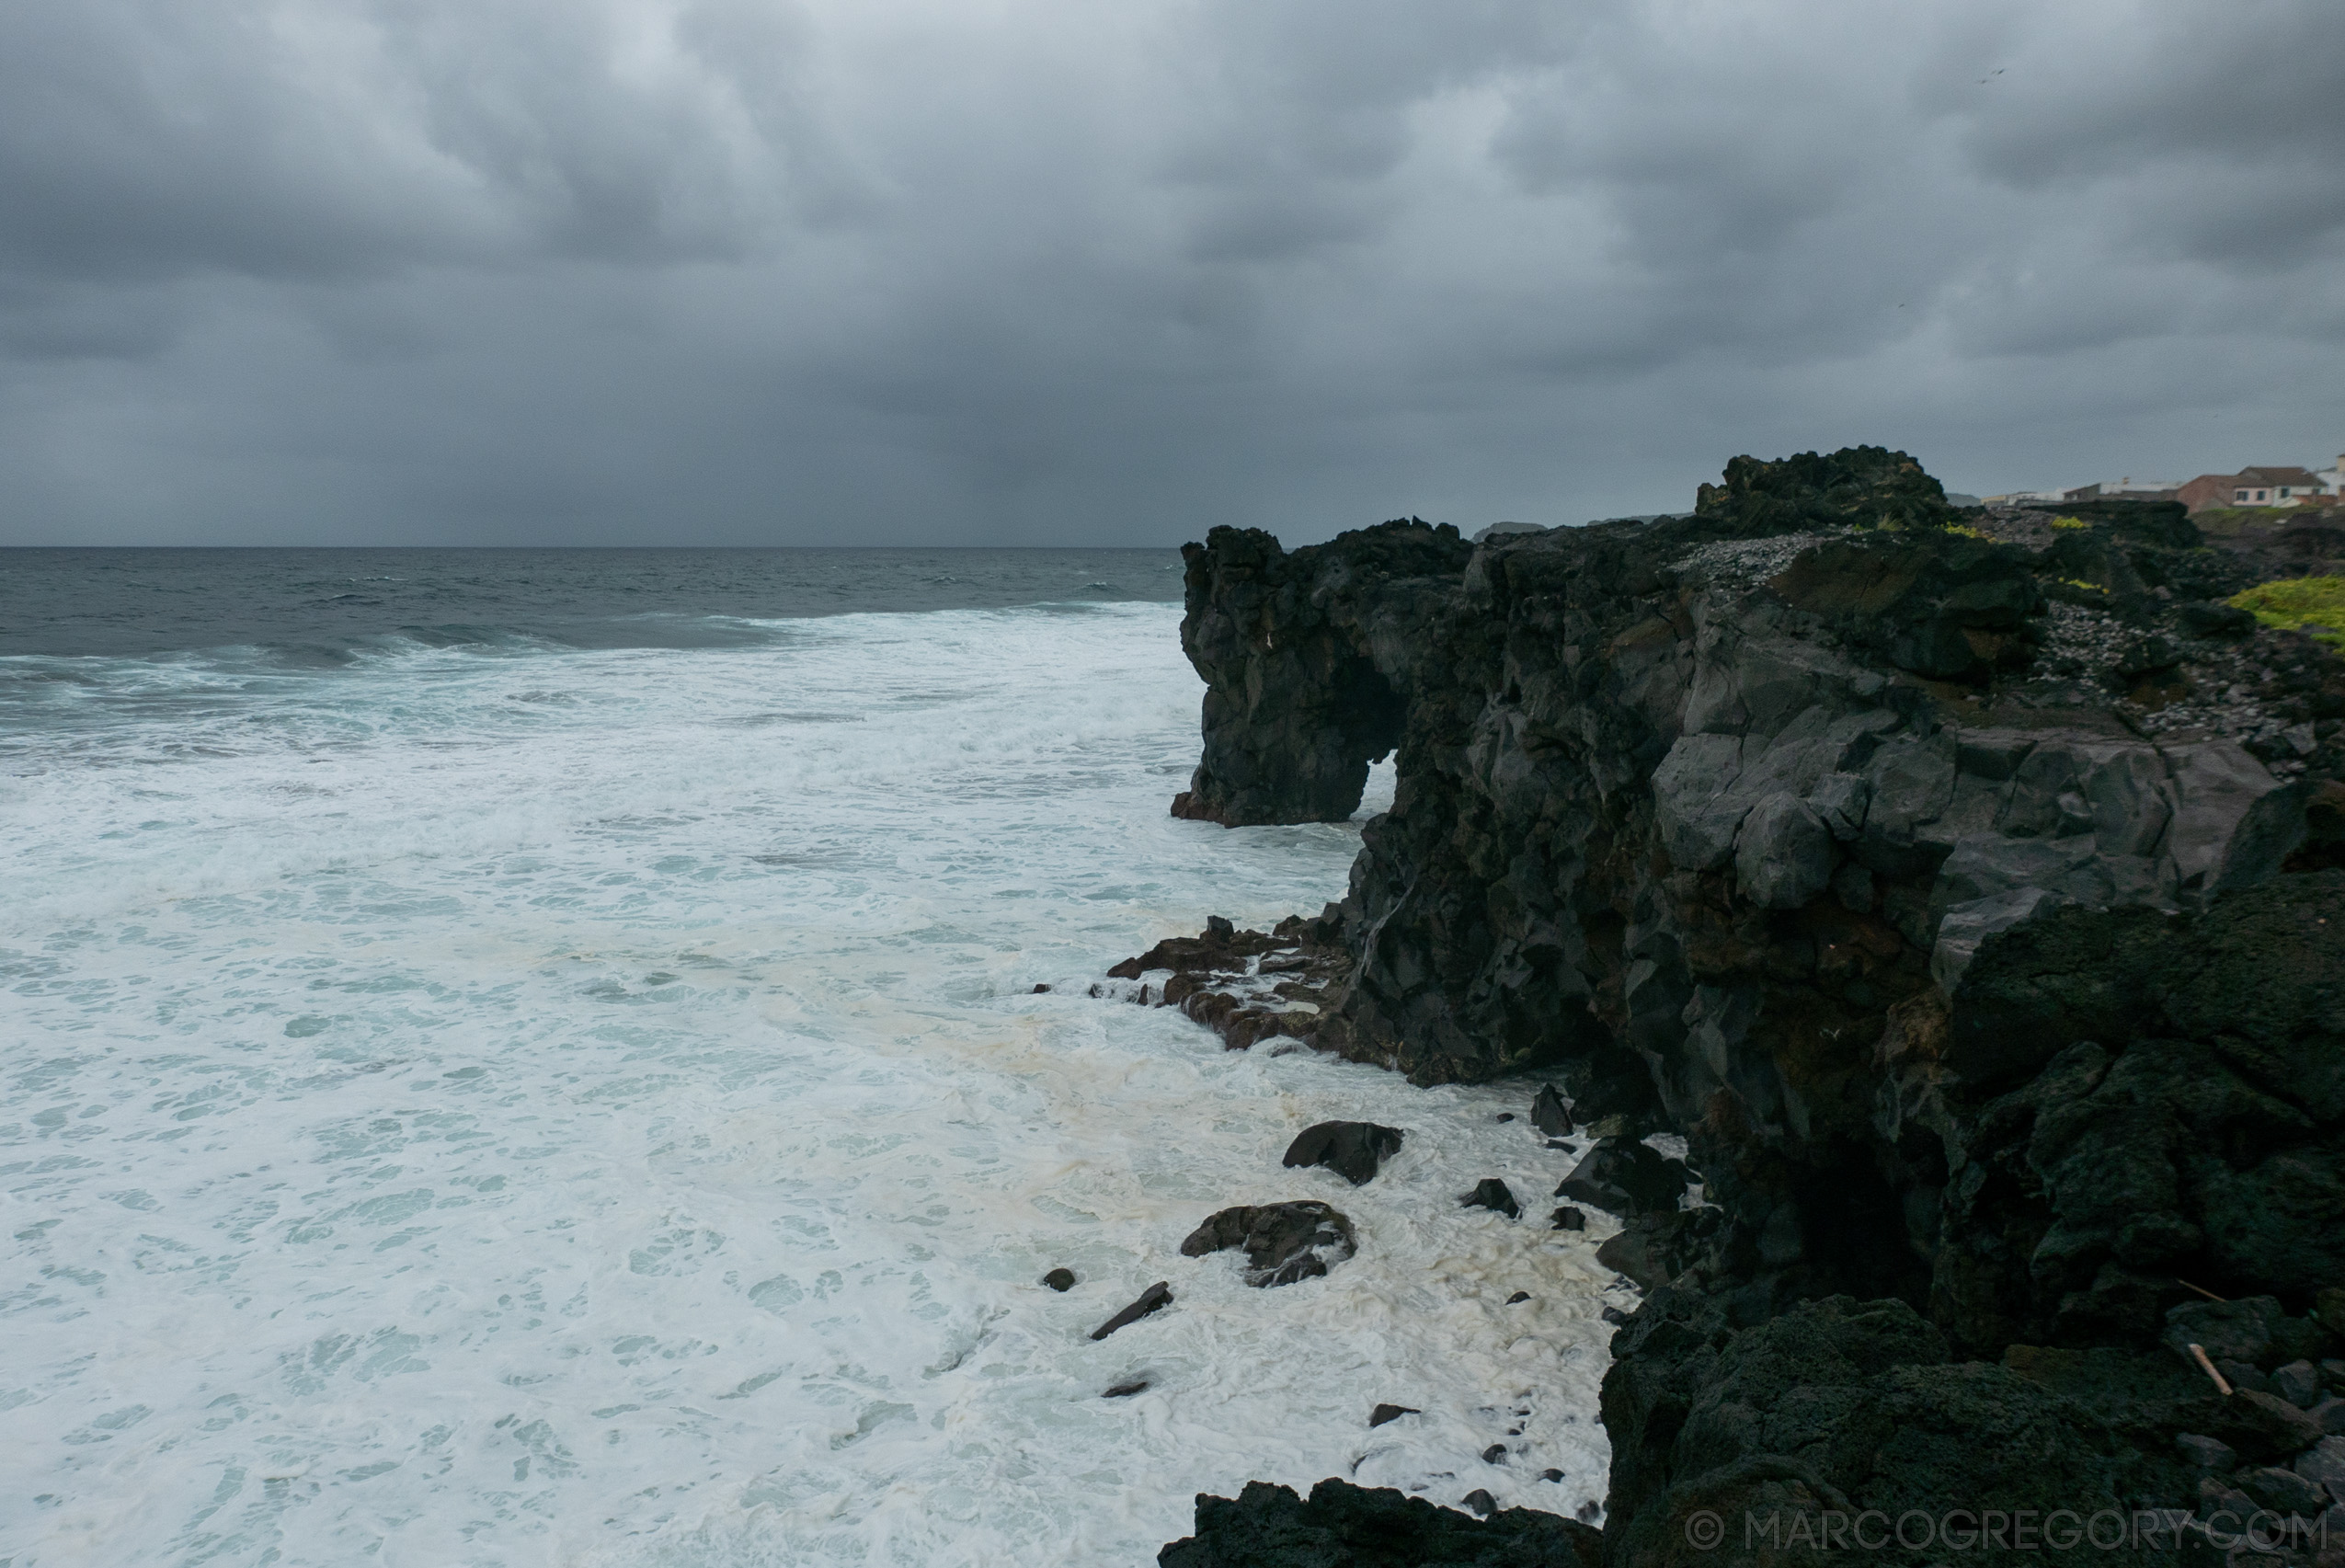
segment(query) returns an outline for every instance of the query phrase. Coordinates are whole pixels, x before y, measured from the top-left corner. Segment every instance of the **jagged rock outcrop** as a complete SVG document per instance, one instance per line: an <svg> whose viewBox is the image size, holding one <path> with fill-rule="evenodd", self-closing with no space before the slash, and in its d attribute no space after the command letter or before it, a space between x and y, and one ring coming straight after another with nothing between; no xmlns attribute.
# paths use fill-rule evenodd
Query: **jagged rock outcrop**
<svg viewBox="0 0 2345 1568"><path fill-rule="evenodd" d="M1621 1346L1610 1560L1653 1561L1644 1513L1703 1494L1891 1496L1912 1482L2137 1498L2175 1486L2176 1403L2161 1325L2195 1293L2274 1297L2298 1313L2345 1264L2345 664L2307 636L2246 626L2215 599L2304 567L2234 542L2208 548L2178 507L2109 503L2060 513L1956 511L1904 454L1857 449L1770 464L1739 458L1687 518L1458 542L1408 522L1286 554L1264 534L1218 530L1190 554L1184 644L1209 683L1204 755L1184 812L1231 822L1335 818L1358 798L1325 782L1398 738L1395 805L1366 828L1347 897L1308 925L1319 956L1312 1012L1279 1030L1432 1083L1540 1070L1619 1150L1647 1131L1682 1132L1709 1206L1640 1205L1606 1258L1657 1290ZM1941 1435L1878 1485L1833 1458L1904 1425ZM1819 1355L1848 1361L1795 1416L1779 1404ZM2064 1371L2073 1355L2135 1393L2113 1406ZM2021 1439L2048 1458L2041 1484L1995 1468ZM1282 774L1275 760L1291 744L1321 760Z"/></svg>
<svg viewBox="0 0 2345 1568"><path fill-rule="evenodd" d="M1249 801L1237 821L1335 814L1308 778L1280 795L1264 759L1344 730L1345 696L1375 676L1374 725L1403 713L1395 806L1367 827L1349 896L1311 926L1350 967L1321 980L1312 1013L1281 1018L1283 1030L1429 1082L1552 1068L1585 1117L1684 1130L1729 1230L1793 1296L1830 1288L1924 1299L1929 1267L1912 1247L1849 1249L1837 1236L1905 1234L1907 1193L1931 1185L1933 1152L1878 1126L1879 1059L1961 979L1985 939L2064 908L2198 912L2226 889L2267 882L2307 841L2305 800L2345 768L2345 667L2301 636L2194 633L2172 584L2225 587L2246 567L2197 548L2179 509L2138 505L2076 516L1955 514L1904 454L1863 449L1771 464L1739 459L1688 519L1493 537L1476 548L1414 523L1392 524L1287 554L1260 533L1217 530L1190 557L1184 640L1209 682L1204 758L1190 795ZM2195 660L2226 676L2269 644L2282 713L2258 712L2255 730L2148 729L2136 666L2184 681ZM2186 690L2156 712L2206 705L2213 694Z"/></svg>
<svg viewBox="0 0 2345 1568"><path fill-rule="evenodd" d="M1252 1482L1236 1500L1199 1494L1195 1535L1167 1545L1158 1555L1163 1568L1596 1568L1601 1561L1599 1532L1579 1522L1524 1509L1504 1510L1483 1520L1389 1489L1364 1489L1335 1479L1314 1486L1307 1501L1287 1488Z"/></svg>
<svg viewBox="0 0 2345 1568"><path fill-rule="evenodd" d="M1416 630L1452 588L1474 549L1452 528L1409 520L1350 537L1358 543L1334 555L1287 555L1274 537L1259 530L1216 529L1208 546L1187 545L1183 648L1209 684L1204 706L1205 755L1172 813L1230 826L1344 819L1361 804L1369 762L1388 756L1401 741L1407 709L1401 692L1430 679Z"/></svg>
<svg viewBox="0 0 2345 1568"><path fill-rule="evenodd" d="M1234 1207L1216 1212L1184 1239L1180 1249L1184 1256L1197 1257L1223 1250L1241 1249L1246 1253L1245 1283L1259 1288L1275 1287L1325 1275L1329 1266L1353 1257L1357 1244L1349 1218L1322 1202L1300 1200L1268 1205Z"/></svg>

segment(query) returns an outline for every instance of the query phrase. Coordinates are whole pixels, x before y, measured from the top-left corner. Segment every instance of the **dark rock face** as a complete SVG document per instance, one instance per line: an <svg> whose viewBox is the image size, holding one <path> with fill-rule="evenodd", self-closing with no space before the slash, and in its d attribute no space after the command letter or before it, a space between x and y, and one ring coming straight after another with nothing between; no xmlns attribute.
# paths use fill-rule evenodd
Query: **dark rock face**
<svg viewBox="0 0 2345 1568"><path fill-rule="evenodd" d="M1197 1496L1195 1535L1164 1546L1157 1561L1165 1568L1596 1568L1602 1560L1600 1532L1574 1521L1525 1509L1500 1510L1481 1520L1389 1489L1369 1490L1330 1479L1316 1485L1306 1501L1287 1488L1250 1482L1237 1499Z"/></svg>
<svg viewBox="0 0 2345 1568"><path fill-rule="evenodd" d="M1375 1177L1382 1161L1398 1152L1404 1141L1403 1130L1369 1123L1338 1121L1318 1124L1299 1133L1287 1150L1281 1163L1289 1168L1321 1166L1337 1173L1356 1187Z"/></svg>
<svg viewBox="0 0 2345 1568"><path fill-rule="evenodd" d="M1951 1361L1944 1337L1904 1303L1834 1298L1804 1302L1758 1327L1733 1329L1713 1301L1668 1287L1648 1300L1615 1346L1622 1356L1605 1383L1604 1415L1615 1447L1606 1556L1613 1564L1700 1563L1717 1559L1689 1543L1687 1528L1702 1509L1739 1522L1745 1514L1815 1523L1827 1511L1944 1514L1952 1497L2038 1513L2195 1504L2200 1472L2170 1442L2140 1444L2143 1433L2205 1418L2221 1402L2169 1358L2113 1353L2033 1353L1996 1363ZM1840 1564L1888 1560L1853 1550L1818 1559Z"/></svg>
<svg viewBox="0 0 2345 1568"><path fill-rule="evenodd" d="M1473 550L1451 527L1433 528L1411 519L1343 536L1332 545L1287 554L1273 536L1257 530L1215 529L1207 546L1184 545L1186 604L1181 633L1184 650L1209 683L1204 712L1205 753L1188 790L1174 800L1173 815L1232 825L1343 820L1360 805L1370 761L1390 754L1401 742L1405 714L1401 687L1415 681L1413 625L1455 582Z"/></svg>
<svg viewBox="0 0 2345 1568"><path fill-rule="evenodd" d="M1367 826L1346 898L1307 924L1322 979L1294 1036L1431 1083L1540 1072L1599 1140L1560 1194L1627 1221L1598 1255L1653 1292L1619 1338L1604 1407L1616 1454L1606 1552L1616 1564L1703 1561L1681 1528L1699 1508L1917 1506L1951 1495L2042 1507L2197 1506L2200 1481L2253 1505L2247 1480L2185 1462L2185 1435L2289 1474L2328 1430L2295 1397L2340 1342L2317 1318L2345 1273L2345 662L2306 636L2247 626L2213 601L2305 566L2253 541L2207 544L2178 508L2119 505L1961 514L1904 454L1862 448L1767 464L1739 458L1687 519L1492 536L1471 548L1406 523L1286 554L1265 535L1217 529L1190 556L1184 644L1209 685L1204 756L1185 809L1223 822L1333 819L1358 800L1324 783L1398 738L1395 806ZM1686 1178L1640 1140L1664 1129L1684 1135L1708 1206L1679 1210ZM2241 1373L2228 1399L2173 1347L2179 1336Z"/></svg>
<svg viewBox="0 0 2345 1568"><path fill-rule="evenodd" d="M1297 1201L1266 1206L1232 1207L1217 1212L1182 1242L1183 1255L1195 1257L1230 1248L1243 1248L1249 1263L1244 1275L1247 1284L1264 1288L1325 1275L1330 1265L1350 1258L1356 1247L1349 1219L1325 1203Z"/></svg>
<svg viewBox="0 0 2345 1568"><path fill-rule="evenodd" d="M1683 1162L1668 1159L1642 1142L1625 1139L1607 1139L1599 1140L1556 1188L1554 1196L1570 1198L1624 1219L1653 1212L1676 1212L1690 1176Z"/></svg>
<svg viewBox="0 0 2345 1568"><path fill-rule="evenodd" d="M1172 1302L1172 1297L1168 1282L1160 1281L1148 1288L1138 1299L1115 1314L1090 1335L1093 1341L1103 1340L1116 1332L1161 1310Z"/></svg>

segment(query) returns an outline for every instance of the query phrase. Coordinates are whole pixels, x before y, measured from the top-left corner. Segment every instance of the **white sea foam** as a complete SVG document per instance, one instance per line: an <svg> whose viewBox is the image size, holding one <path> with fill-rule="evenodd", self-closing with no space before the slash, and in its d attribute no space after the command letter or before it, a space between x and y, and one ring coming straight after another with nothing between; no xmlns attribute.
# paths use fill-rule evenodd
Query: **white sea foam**
<svg viewBox="0 0 2345 1568"><path fill-rule="evenodd" d="M107 1563L1140 1563L1188 1527L1193 1493L1331 1476L1569 1511L1602 1494L1607 1448L1594 1413L1607 1336L1594 1242L1457 1205L1477 1178L1504 1175L1531 1207L1569 1163L1528 1130L1522 1087L1429 1090L1314 1055L1230 1054L1179 1016L1082 996L1103 967L1215 911L1258 923L1340 894L1357 828L1218 830L1165 815L1195 756L1197 683L1178 657L1172 608L1132 605L799 621L761 646L689 651L409 650L298 675L211 660L79 661L9 739L0 945L9 1099L0 1116L0 1333L1 1559L23 1568ZM1329 1198L1354 1218L1361 1252L1323 1279L1265 1292L1243 1288L1231 1258L1182 1259L1179 1240L1214 1207L1294 1196ZM1340 1115L1408 1127L1410 1143L1367 1188L1276 1162L1301 1126ZM1100 1344L1086 1333L1156 1278L1172 1283L1174 1307ZM1063 1298L1035 1283L1059 1264L1082 1279ZM1369 1431L1378 1401L1424 1412Z"/></svg>

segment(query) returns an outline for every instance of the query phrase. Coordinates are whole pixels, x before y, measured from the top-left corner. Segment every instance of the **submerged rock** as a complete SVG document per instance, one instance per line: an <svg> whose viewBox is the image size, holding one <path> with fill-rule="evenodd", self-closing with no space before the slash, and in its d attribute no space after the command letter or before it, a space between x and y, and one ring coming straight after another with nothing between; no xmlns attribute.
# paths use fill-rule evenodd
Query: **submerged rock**
<svg viewBox="0 0 2345 1568"><path fill-rule="evenodd" d="M1182 1242L1183 1255L1195 1257L1229 1248L1242 1248L1249 1261L1243 1276L1247 1284L1260 1288L1278 1286L1324 1275L1331 1265L1350 1258L1356 1249L1349 1219L1324 1203L1308 1200L1223 1209L1211 1217Z"/></svg>
<svg viewBox="0 0 2345 1568"><path fill-rule="evenodd" d="M1041 1279L1042 1284L1056 1292L1063 1293L1072 1288L1077 1282L1077 1277L1072 1271L1063 1267L1057 1267L1047 1272Z"/></svg>
<svg viewBox="0 0 2345 1568"><path fill-rule="evenodd" d="M1281 1163L1289 1168L1320 1166L1334 1172L1356 1186L1363 1185L1377 1175L1381 1162L1398 1152L1406 1138L1403 1130L1364 1122L1335 1121L1317 1124L1306 1129L1290 1143Z"/></svg>
<svg viewBox="0 0 2345 1568"><path fill-rule="evenodd" d="M1150 1286L1137 1299L1089 1335L1094 1341L1103 1340L1121 1329L1161 1310L1171 1303L1173 1298L1168 1282L1160 1281Z"/></svg>
<svg viewBox="0 0 2345 1568"><path fill-rule="evenodd" d="M1371 1428L1379 1427L1403 1415L1422 1413L1413 1407L1403 1407L1390 1403L1379 1403L1372 1410L1368 1424Z"/></svg>

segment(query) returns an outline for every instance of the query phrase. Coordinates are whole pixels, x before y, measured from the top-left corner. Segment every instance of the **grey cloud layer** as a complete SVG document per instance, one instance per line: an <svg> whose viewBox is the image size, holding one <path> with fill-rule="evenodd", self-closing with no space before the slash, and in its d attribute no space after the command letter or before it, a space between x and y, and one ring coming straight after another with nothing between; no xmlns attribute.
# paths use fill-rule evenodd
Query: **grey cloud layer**
<svg viewBox="0 0 2345 1568"><path fill-rule="evenodd" d="M938 0L51 0L0 15L0 541L1171 542L1235 520L1305 539L1392 514L1555 521L1681 504L1726 455L1874 440L1910 448L1959 488L2322 457L2345 441L2345 33L2319 0L2207 4L1664 0L949 5Z"/></svg>

